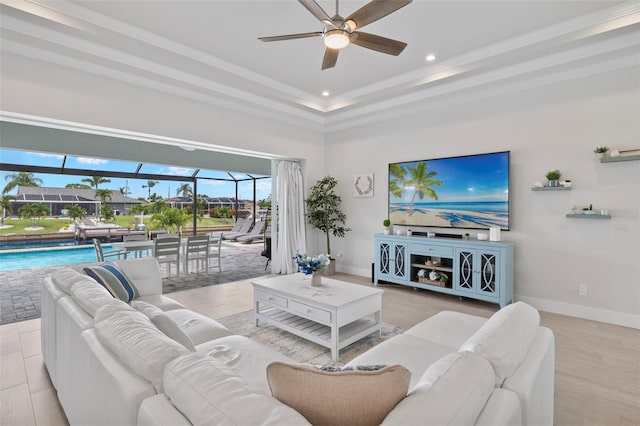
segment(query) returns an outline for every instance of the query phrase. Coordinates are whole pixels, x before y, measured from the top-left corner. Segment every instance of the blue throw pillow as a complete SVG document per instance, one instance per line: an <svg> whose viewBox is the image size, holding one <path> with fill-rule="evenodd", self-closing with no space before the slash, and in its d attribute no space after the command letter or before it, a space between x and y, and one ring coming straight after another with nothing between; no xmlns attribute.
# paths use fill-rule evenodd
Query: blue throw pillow
<svg viewBox="0 0 640 426"><path fill-rule="evenodd" d="M84 273L91 277L108 290L112 296L128 303L139 296L138 290L132 282L128 279L115 262L106 262L96 266L82 268Z"/></svg>

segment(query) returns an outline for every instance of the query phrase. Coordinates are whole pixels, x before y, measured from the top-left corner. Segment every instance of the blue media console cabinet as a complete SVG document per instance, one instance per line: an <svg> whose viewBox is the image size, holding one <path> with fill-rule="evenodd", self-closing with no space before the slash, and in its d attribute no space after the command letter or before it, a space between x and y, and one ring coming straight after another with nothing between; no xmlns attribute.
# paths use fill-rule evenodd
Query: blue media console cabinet
<svg viewBox="0 0 640 426"><path fill-rule="evenodd" d="M503 307L513 302L514 292L514 243L468 240L449 238L427 238L423 236L407 236L376 234L374 238L375 255L374 276L374 285L378 285L378 280L465 297L496 303ZM448 278L445 282L438 280L429 280L429 274L433 270ZM419 270L424 270L423 276L419 276Z"/></svg>

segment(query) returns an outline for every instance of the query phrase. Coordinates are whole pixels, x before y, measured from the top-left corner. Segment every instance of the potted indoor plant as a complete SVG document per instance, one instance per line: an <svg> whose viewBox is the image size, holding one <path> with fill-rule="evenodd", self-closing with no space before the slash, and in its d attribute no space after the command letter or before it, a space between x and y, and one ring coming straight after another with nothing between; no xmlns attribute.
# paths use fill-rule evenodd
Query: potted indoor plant
<svg viewBox="0 0 640 426"><path fill-rule="evenodd" d="M384 230L384 234L387 235L390 233L390 229L391 223L389 219L385 219L383 222Z"/></svg>
<svg viewBox="0 0 640 426"><path fill-rule="evenodd" d="M344 237L346 233L352 229L344 226L346 219L346 215L340 210L341 198L334 191L338 182L334 177L326 176L321 179L311 188L311 192L309 196L305 201L308 221L314 227L324 232L326 237L327 255L331 256L330 235L337 237ZM331 262L326 274L331 275L335 273L335 263Z"/></svg>
<svg viewBox="0 0 640 426"><path fill-rule="evenodd" d="M594 153L599 154L600 154L601 159L602 158L606 157L606 154L609 150L610 149L606 146L599 146L594 149Z"/></svg>
<svg viewBox="0 0 640 426"><path fill-rule="evenodd" d="M561 175L560 171L556 169L556 170L549 171L545 176L548 180L548 183L549 187L558 187L559 183L559 179Z"/></svg>

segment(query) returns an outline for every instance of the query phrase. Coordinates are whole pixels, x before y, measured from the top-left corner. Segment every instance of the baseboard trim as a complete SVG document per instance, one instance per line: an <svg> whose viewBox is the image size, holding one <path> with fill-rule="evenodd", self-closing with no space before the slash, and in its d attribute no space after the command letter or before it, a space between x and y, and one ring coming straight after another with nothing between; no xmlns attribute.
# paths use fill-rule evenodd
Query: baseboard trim
<svg viewBox="0 0 640 426"><path fill-rule="evenodd" d="M543 311L606 323L638 329L640 329L640 315L629 314L597 308L572 304L539 298L516 295L514 300L525 302ZM370 271L364 270L360 268L344 267L337 266L336 271L366 277L370 276Z"/></svg>
<svg viewBox="0 0 640 426"><path fill-rule="evenodd" d="M515 300L522 301L531 305L542 311L571 316L584 319L596 321L633 328L640 329L640 315L635 315L585 306L571 304L539 298L516 295Z"/></svg>

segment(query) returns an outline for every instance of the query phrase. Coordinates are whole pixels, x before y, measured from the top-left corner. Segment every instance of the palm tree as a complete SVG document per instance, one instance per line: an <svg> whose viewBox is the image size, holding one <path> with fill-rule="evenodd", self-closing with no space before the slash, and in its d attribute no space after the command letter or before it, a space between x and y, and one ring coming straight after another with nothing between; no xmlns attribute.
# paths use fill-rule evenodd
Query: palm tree
<svg viewBox="0 0 640 426"><path fill-rule="evenodd" d="M19 208L20 217L27 218L31 219L31 226L35 226L39 224L39 219L47 215L49 211L49 206L45 204L41 203L32 203L30 204L26 204Z"/></svg>
<svg viewBox="0 0 640 426"><path fill-rule="evenodd" d="M67 209L67 214L70 219L74 221L77 219L82 219L87 216L85 215L87 214L86 210L79 205L77 204L73 204L71 205L67 205L66 204L65 209Z"/></svg>
<svg viewBox="0 0 640 426"><path fill-rule="evenodd" d="M111 182L110 179L105 178L100 176L91 176L93 177L83 179L80 181L85 182L92 188L97 190L100 184L104 183L108 183Z"/></svg>
<svg viewBox="0 0 640 426"><path fill-rule="evenodd" d="M186 183L182 183L176 191L176 195L179 196L181 193L184 197L188 197L193 195L193 193L192 189L190 185Z"/></svg>
<svg viewBox="0 0 640 426"><path fill-rule="evenodd" d="M415 166L409 165L408 168L409 176L402 180L405 188L408 187L413 187L414 191L408 211L409 216L413 215L416 195L421 199L426 195L435 200L439 199L435 191L431 186L440 186L444 183L440 180L431 179L438 174L436 171L427 172L429 165L425 162L418 162Z"/></svg>
<svg viewBox="0 0 640 426"><path fill-rule="evenodd" d="M142 188L148 188L148 200L151 201L151 190L155 185L159 183L159 181L149 180L147 181L147 185L143 185Z"/></svg>
<svg viewBox="0 0 640 426"><path fill-rule="evenodd" d="M404 189L404 180L406 175L406 171L399 163L393 163L395 164L390 164L389 169L390 180L389 185L389 192L393 195L399 197L401 196Z"/></svg>
<svg viewBox="0 0 640 426"><path fill-rule="evenodd" d="M76 189L91 189L91 186L85 184L79 183L70 183L65 185L65 188Z"/></svg>
<svg viewBox="0 0 640 426"><path fill-rule="evenodd" d="M15 197L10 195L4 194L3 193L1 200L2 214L0 220L0 225L4 225L5 215L7 211L10 214L14 213L13 212L13 206L11 202L11 200L15 199Z"/></svg>
<svg viewBox="0 0 640 426"><path fill-rule="evenodd" d="M6 185L3 191L3 195L8 193L15 188L21 186L37 187L44 183L41 178L35 177L33 173L25 172L19 172L17 173L9 174L5 176L5 180L9 181Z"/></svg>
<svg viewBox="0 0 640 426"><path fill-rule="evenodd" d="M123 196L128 196L131 192L128 191L128 187L121 187L120 186L119 191Z"/></svg>
<svg viewBox="0 0 640 426"><path fill-rule="evenodd" d="M111 200L112 198L112 191L108 189L97 189L95 192L95 197L100 199L102 204L105 204L107 199Z"/></svg>

